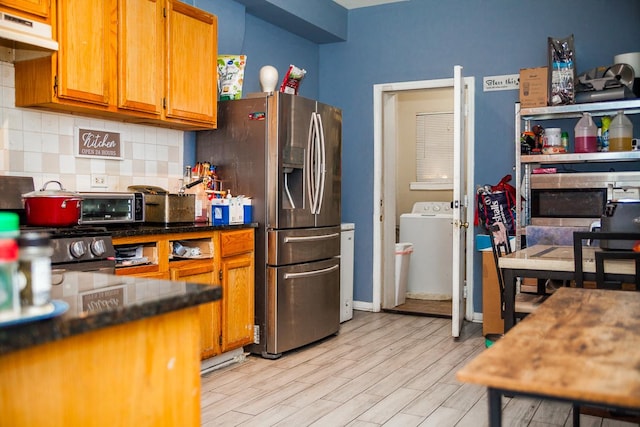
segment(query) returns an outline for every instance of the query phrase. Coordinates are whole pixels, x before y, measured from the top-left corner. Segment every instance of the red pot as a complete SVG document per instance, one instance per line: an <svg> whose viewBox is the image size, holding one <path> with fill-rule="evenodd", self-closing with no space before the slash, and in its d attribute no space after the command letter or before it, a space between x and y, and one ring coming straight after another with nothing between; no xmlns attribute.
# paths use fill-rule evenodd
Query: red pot
<svg viewBox="0 0 640 427"><path fill-rule="evenodd" d="M63 188L60 182L56 181L47 181L40 190L35 191L22 195L25 207L27 224L34 226L63 227L68 226L77 225L79 221L81 210L81 203L82 199L77 193L68 191ZM60 186L60 190L47 190L46 188L49 183L55 183Z"/></svg>

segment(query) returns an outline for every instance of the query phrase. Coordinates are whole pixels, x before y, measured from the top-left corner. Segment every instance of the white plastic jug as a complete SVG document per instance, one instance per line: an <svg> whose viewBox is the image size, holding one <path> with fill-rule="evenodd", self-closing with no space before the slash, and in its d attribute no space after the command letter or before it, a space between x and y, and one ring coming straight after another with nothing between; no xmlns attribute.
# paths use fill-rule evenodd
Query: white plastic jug
<svg viewBox="0 0 640 427"><path fill-rule="evenodd" d="M574 129L575 143L574 151L577 153L588 153L597 151L597 128L589 112L583 112L583 117L579 120Z"/></svg>
<svg viewBox="0 0 640 427"><path fill-rule="evenodd" d="M624 111L619 110L611 123L609 131L609 151L631 151L632 147L633 125L629 119L625 116Z"/></svg>

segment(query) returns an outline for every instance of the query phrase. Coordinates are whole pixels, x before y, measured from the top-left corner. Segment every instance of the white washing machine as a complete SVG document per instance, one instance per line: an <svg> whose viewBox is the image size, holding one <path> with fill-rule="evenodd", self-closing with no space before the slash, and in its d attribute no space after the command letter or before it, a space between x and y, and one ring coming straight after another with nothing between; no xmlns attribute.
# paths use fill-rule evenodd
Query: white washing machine
<svg viewBox="0 0 640 427"><path fill-rule="evenodd" d="M452 224L453 216L450 202L416 202L413 207L411 213L401 214L400 219L400 242L409 242L413 244L413 251L409 265L406 298L434 300L448 300L452 298L452 265L453 235Z"/></svg>

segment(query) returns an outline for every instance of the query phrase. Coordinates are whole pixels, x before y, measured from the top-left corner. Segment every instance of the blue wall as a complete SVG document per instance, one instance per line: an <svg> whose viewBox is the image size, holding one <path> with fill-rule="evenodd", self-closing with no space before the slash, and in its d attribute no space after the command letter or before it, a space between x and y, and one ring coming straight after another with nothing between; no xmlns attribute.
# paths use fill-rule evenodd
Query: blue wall
<svg viewBox="0 0 640 427"><path fill-rule="evenodd" d="M190 3L202 9L218 15L218 54L243 54L247 55L243 93L260 92L260 88L258 76L260 68L265 65L273 65L278 69L280 81L291 64L304 68L307 72L300 86L300 95L311 98L317 98L319 93L319 45L255 17L245 13L245 6L232 0L197 0Z"/></svg>
<svg viewBox="0 0 640 427"><path fill-rule="evenodd" d="M415 0L348 11L348 41L318 45L245 13L244 6L232 0L197 0L194 5L219 15L219 53L242 53L248 55L244 93L259 91L258 69L269 63L279 69L281 79L290 62L308 70L299 94L338 106L343 110L343 221L356 223L354 300L372 302L373 206L373 85L381 83L444 78L452 77L454 65L463 65L465 75L476 77L475 184L497 183L502 176L512 172L515 157L513 140L514 128L514 104L518 96L517 91L482 92L482 78L486 76L518 73L519 69L546 65L546 44L548 36L561 37L574 34L577 70L581 73L597 66L612 64L615 54L640 50L640 0L626 0ZM476 287L474 311L481 311L481 278L479 261L474 276Z"/></svg>

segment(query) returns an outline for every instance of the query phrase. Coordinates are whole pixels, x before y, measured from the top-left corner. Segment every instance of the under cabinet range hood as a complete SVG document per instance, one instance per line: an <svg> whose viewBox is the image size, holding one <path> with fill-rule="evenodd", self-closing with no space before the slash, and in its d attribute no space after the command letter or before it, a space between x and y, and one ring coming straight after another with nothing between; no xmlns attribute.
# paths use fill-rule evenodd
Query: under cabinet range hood
<svg viewBox="0 0 640 427"><path fill-rule="evenodd" d="M52 38L52 30L51 26L45 23L22 17L17 14L0 11L0 46L7 47L16 51L16 59L23 57L26 59L37 56L50 55L54 51L58 51L58 42Z"/></svg>

